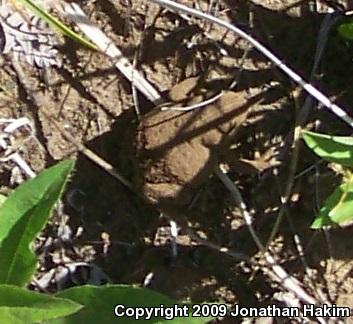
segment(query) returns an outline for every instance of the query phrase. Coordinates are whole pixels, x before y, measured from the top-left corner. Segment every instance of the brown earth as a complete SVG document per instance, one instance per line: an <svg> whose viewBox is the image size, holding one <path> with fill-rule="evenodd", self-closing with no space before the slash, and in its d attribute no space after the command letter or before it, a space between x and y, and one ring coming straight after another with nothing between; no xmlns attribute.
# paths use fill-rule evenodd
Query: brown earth
<svg viewBox="0 0 353 324"><path fill-rule="evenodd" d="M172 107L187 106L212 98L222 91L224 95L205 107L187 112L160 109L138 95L138 109L142 114L138 120L131 86L115 68L109 59L98 53L92 53L65 39L60 49L64 63L63 67L47 71L49 83L43 77L43 72L23 64L23 69L36 94L42 98L42 105L38 107L29 99L8 59L3 60L1 72L1 118L29 117L35 125L36 140L30 139L21 149L22 155L36 172L69 156L77 157L76 168L63 200L63 211L57 214L38 240L37 250L42 262L38 278L60 264L71 261L95 262L116 283L143 283L148 273L155 273L150 287L181 300L236 303L246 306L279 304L282 288L248 263L194 243L184 232L177 238L179 256L172 258L166 220L161 218L155 206L176 205L179 213L188 214L187 224L210 242L227 247L257 260L259 254L239 212L224 186L212 173L214 163L221 161L227 163L232 180L237 183L254 218L254 226L264 243L275 222L288 178L292 152L292 140L296 119L305 98L303 94L292 97L294 88L287 78L242 40L218 27L198 20L189 21L173 13L159 10L158 6L140 1L80 1L82 7L123 52L164 96L173 102ZM352 262L352 227L347 227L326 232L313 232L309 227L317 209L339 181L339 176L323 163L317 165L317 174L312 166L319 160L303 146L299 155L293 196L286 210L286 217L271 248L282 266L302 283L305 289L318 300L353 307ZM225 0L214 2L211 10L218 16L242 27L265 44L304 77L309 80L319 29L324 15L307 11L307 2L283 1L264 1L258 2ZM315 83L339 103L347 107L351 106L352 45L341 39L333 29ZM132 192L76 151L75 147L46 118L43 111L57 118L66 131L110 162L131 181L148 202ZM351 134L347 126L322 109L311 109L306 125L311 126L316 121L320 121L319 131L337 134ZM2 187L4 191L15 186L13 167L10 163L3 163L1 171ZM60 237L64 219L74 234L81 227L84 233L65 241ZM304 263L294 243L294 235L299 235L304 251ZM199 1L203 11L208 9L208 1ZM228 90L229 86L237 78L236 89ZM221 48L227 52L227 56L222 55ZM282 319L288 323L296 320Z"/></svg>

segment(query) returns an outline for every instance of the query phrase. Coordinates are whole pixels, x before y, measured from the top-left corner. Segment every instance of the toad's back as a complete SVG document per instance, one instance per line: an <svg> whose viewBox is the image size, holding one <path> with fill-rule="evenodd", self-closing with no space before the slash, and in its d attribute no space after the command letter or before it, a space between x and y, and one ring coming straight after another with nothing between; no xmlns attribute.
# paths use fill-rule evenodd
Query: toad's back
<svg viewBox="0 0 353 324"><path fill-rule="evenodd" d="M177 205L183 205L189 201L197 187L208 177L217 161L218 152L229 144L229 137L245 121L249 106L245 91L238 92L224 91L221 97L212 104L186 112L172 110L166 111L154 111L144 116L138 128L136 139L137 157L140 164L138 168L142 168L143 174L138 183L146 197L153 203L159 203L165 200ZM192 103L202 100L199 98L194 98Z"/></svg>

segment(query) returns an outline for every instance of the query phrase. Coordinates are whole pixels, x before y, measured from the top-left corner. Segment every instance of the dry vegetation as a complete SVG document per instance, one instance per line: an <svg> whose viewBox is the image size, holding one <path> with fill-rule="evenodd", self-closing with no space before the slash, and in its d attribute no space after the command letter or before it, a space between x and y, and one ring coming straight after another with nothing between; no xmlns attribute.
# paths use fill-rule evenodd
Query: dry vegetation
<svg viewBox="0 0 353 324"><path fill-rule="evenodd" d="M36 250L41 257L41 265L37 280L53 292L57 278L50 283L43 279L44 275L71 262L93 263L105 272L113 283L144 283L147 275L153 273L149 287L181 300L222 302L246 306L287 305L298 300L262 270L266 264L229 192L213 172L215 165L221 161L241 192L254 221L253 226L265 246L279 214L285 215L269 249L283 268L300 282L307 293L320 302L353 307L352 242L352 227L313 232L309 227L316 212L339 179L339 175L317 159L294 135L297 126L338 134L349 134L349 127L313 102L303 118L302 107L307 95L245 41L220 27L198 19L190 19L160 8L151 2L119 0L80 1L80 5L94 23L106 33L136 67L173 107L188 106L213 98L224 89L222 98L189 113L157 108L143 96L132 89L131 85L115 68L111 60L102 54L89 52L69 39L64 39L58 49L63 61L62 67L48 69L44 72L25 63L20 64L22 76L8 57L1 62L1 118L28 117L33 121L37 135L23 143L20 153L36 172L69 156L77 156L77 164L61 206L37 242ZM193 6L239 26L267 46L307 80L312 82L343 107L351 107L352 46L338 36L334 26L329 33L327 46L315 75L311 76L319 30L325 14L309 10L308 1L261 1L178 1ZM133 192L89 160L46 118L50 114L76 141L85 145L108 161L133 184ZM16 186L19 179L12 163L1 164L1 190L6 191ZM177 256L172 256L168 215L182 227L177 238ZM96 279L78 279L80 267L74 267L75 275L61 281L62 286ZM191 229L215 248L205 246L192 240L186 228ZM227 253L217 252L216 246L241 254L245 260L240 260ZM226 135L236 127L236 134Z"/></svg>

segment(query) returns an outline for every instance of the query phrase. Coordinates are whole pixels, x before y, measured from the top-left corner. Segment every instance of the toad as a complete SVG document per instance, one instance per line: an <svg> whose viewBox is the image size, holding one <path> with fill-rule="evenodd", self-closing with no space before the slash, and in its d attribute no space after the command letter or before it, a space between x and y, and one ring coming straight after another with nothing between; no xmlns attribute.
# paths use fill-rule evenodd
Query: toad
<svg viewBox="0 0 353 324"><path fill-rule="evenodd" d="M225 90L215 95L211 89L206 90L199 85L203 82L197 77L184 80L169 91L169 96L173 103L173 107L157 108L143 116L135 134L134 143L136 151L135 158L134 184L149 202L160 207L169 206L177 207L186 206L190 203L197 190L211 174L216 164L222 159L222 155L229 147L231 141L239 128L244 122L251 107L259 98L248 98L246 91L235 91ZM195 106L194 110L186 108L191 106Z"/></svg>

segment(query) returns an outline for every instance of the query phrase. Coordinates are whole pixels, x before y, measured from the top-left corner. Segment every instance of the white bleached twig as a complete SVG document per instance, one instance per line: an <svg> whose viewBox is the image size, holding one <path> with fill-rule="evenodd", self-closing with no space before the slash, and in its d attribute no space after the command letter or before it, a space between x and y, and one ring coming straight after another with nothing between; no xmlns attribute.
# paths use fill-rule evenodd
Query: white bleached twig
<svg viewBox="0 0 353 324"><path fill-rule="evenodd" d="M32 131L31 123L28 118L24 117L20 117L22 118L14 119L7 119L1 118L0 120L0 124L4 123L8 123L8 125L4 128L4 132L9 134L14 132L17 129L27 125L29 126Z"/></svg>
<svg viewBox="0 0 353 324"><path fill-rule="evenodd" d="M266 251L264 246L257 235L252 225L252 219L250 214L247 209L246 205L242 197L240 192L234 183L228 176L226 172L219 167L215 167L215 173L230 192L236 203L240 208L240 210L247 226L253 239L260 251L262 251L265 257L267 264L272 270L278 283L284 287L284 288L293 293L301 300L309 304L317 305L318 303L314 298L304 291L297 280L287 273L285 269L278 264L275 259L270 253ZM323 324L327 322L323 318L317 317L318 321Z"/></svg>
<svg viewBox="0 0 353 324"><path fill-rule="evenodd" d="M113 59L118 70L140 91L145 95L147 99L156 104L160 104L161 97L157 90L146 80L140 72L136 70L127 58L123 54L119 48L96 26L91 22L80 7L80 6L74 3L64 5L64 12L70 19L76 23L81 30L90 40L96 44L101 51Z"/></svg>
<svg viewBox="0 0 353 324"><path fill-rule="evenodd" d="M196 9L190 8L186 6L170 0L151 0L154 2L168 9L197 17L219 25L233 32L249 42L251 44L260 52L272 62L295 82L298 84L311 95L337 116L347 123L353 129L353 119L339 106L331 102L329 98L323 94L286 65L268 49L258 41L239 28L223 20Z"/></svg>
<svg viewBox="0 0 353 324"><path fill-rule="evenodd" d="M25 160L21 157L19 153L16 152L8 156L8 159L11 160L18 165L18 166L29 178L33 178L37 175L36 174L30 167Z"/></svg>
<svg viewBox="0 0 353 324"><path fill-rule="evenodd" d="M20 128L25 126L29 126L32 131L31 123L27 117L24 117L16 119L10 119L0 118L0 124L8 124L4 129L4 134L1 139L0 143L0 147L5 150L11 149L7 143L8 142L4 139L9 137L14 131ZM12 160L29 178L33 178L37 175L35 173L27 163L21 156L17 151L8 155L1 159L1 160L5 161Z"/></svg>
<svg viewBox="0 0 353 324"><path fill-rule="evenodd" d="M208 105L215 102L216 101L223 96L223 92L221 92L216 95L208 99L196 104L188 106L177 106L165 107L161 107L162 112L163 111L167 110L182 111L189 111L207 106Z"/></svg>
<svg viewBox="0 0 353 324"><path fill-rule="evenodd" d="M170 223L170 227L171 241L172 255L173 257L177 257L178 253L176 240L178 236L178 231L179 233L178 227L175 221L173 220L171 220Z"/></svg>

